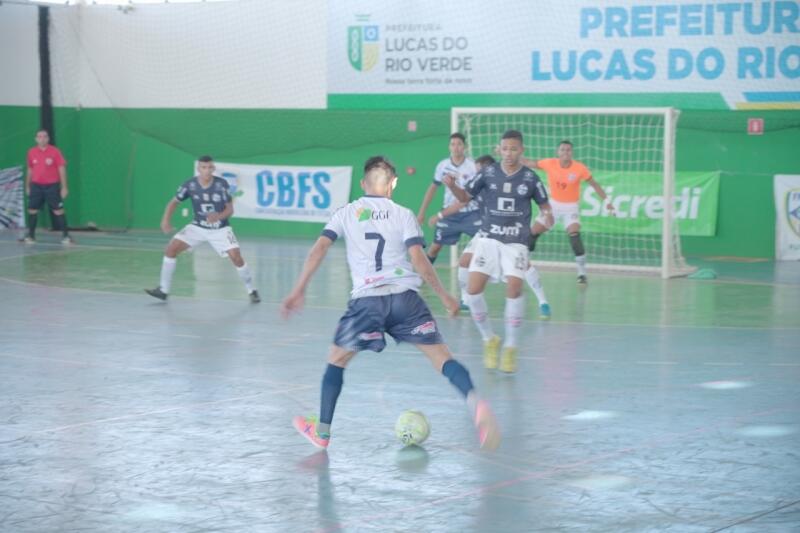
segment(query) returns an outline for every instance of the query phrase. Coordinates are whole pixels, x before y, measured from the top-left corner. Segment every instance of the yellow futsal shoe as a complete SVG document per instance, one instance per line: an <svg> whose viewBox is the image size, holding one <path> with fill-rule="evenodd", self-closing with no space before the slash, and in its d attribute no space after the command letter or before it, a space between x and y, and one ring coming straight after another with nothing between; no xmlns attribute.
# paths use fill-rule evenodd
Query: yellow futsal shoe
<svg viewBox="0 0 800 533"><path fill-rule="evenodd" d="M517 347L508 346L503 349L502 356L500 362L500 371L507 373L512 373L516 372L517 368Z"/></svg>
<svg viewBox="0 0 800 533"><path fill-rule="evenodd" d="M488 340L484 342L484 364L487 369L496 369L498 366L498 354L501 340L499 336L495 335Z"/></svg>

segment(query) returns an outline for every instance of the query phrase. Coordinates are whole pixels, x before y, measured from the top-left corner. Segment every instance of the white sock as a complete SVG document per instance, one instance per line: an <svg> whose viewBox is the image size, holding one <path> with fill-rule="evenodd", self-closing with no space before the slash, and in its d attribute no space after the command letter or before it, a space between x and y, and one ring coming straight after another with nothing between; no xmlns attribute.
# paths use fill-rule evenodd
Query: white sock
<svg viewBox="0 0 800 533"><path fill-rule="evenodd" d="M576 256L575 258L579 275L585 276L587 275L586 264L586 254L580 256Z"/></svg>
<svg viewBox="0 0 800 533"><path fill-rule="evenodd" d="M160 282L159 289L167 295L170 291L172 278L176 267L176 258L171 258L164 256L162 261L162 265L160 277Z"/></svg>
<svg viewBox="0 0 800 533"><path fill-rule="evenodd" d="M461 290L461 300L466 303L468 299L468 294L467 296L466 290L468 279L469 273L468 268L458 266L458 283Z"/></svg>
<svg viewBox="0 0 800 533"><path fill-rule="evenodd" d="M525 278L528 284L534 293L540 305L548 303L546 295L544 290L537 270L533 265L529 265L528 269L525 274Z"/></svg>
<svg viewBox="0 0 800 533"><path fill-rule="evenodd" d="M254 289L252 283L252 276L249 268L246 263L240 267L236 267L237 273L244 284L248 293L252 292Z"/></svg>
<svg viewBox="0 0 800 533"><path fill-rule="evenodd" d="M525 300L524 295L517 298L506 298L505 315L505 336L504 347L513 347L517 346L517 338L518 332L521 326L522 318L524 316Z"/></svg>
<svg viewBox="0 0 800 533"><path fill-rule="evenodd" d="M467 301L471 315L484 341L491 339L494 335L488 316L488 307L485 299L483 293L473 295L467 295L468 299Z"/></svg>

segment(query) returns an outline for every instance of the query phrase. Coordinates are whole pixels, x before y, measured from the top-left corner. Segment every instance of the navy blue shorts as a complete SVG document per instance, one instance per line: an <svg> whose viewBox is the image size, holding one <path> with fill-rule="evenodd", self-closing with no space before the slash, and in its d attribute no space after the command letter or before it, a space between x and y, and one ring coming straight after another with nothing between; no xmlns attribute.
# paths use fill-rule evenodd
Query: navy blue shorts
<svg viewBox="0 0 800 533"><path fill-rule="evenodd" d="M462 234L466 234L472 237L476 232L480 230L482 223L479 209L471 212L453 214L446 217L437 222L435 230L434 243L442 245L452 245L458 243Z"/></svg>
<svg viewBox="0 0 800 533"><path fill-rule="evenodd" d="M427 305L415 290L409 290L401 293L382 296L371 296L353 299L349 301L347 310L340 320L334 338L334 344L345 349L356 351L368 350L379 352L385 348L386 344L384 333L391 335L397 343L404 342L429 345L444 343L437 325Z"/></svg>

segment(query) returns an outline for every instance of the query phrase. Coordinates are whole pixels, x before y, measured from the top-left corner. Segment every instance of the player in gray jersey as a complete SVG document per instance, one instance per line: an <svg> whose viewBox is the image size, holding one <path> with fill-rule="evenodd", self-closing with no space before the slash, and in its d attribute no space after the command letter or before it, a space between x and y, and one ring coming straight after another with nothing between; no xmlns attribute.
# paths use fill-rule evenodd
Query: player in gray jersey
<svg viewBox="0 0 800 533"><path fill-rule="evenodd" d="M298 416L293 419L293 426L316 447L326 449L330 440L330 429L337 400L343 385L343 373L348 363L360 350L381 352L385 347L386 332L397 341L412 343L426 355L436 370L441 372L464 396L478 430L481 448L494 449L499 443L499 430L487 402L478 397L467 369L453 358L441 335L436 321L417 291L424 280L438 296L448 311L454 316L458 311L458 303L446 292L422 248L424 243L420 227L411 211L395 203L391 199L397 180L395 169L385 158L378 156L367 160L361 185L366 194L336 211L309 253L297 282L282 304L281 311L284 318L302 308L306 288L334 241L341 237L345 242L353 288L346 312L340 319L328 357L328 363L322 382L319 418Z"/></svg>
<svg viewBox="0 0 800 533"><path fill-rule="evenodd" d="M467 289L470 312L484 342L484 361L487 368L498 368L505 372L516 372L517 336L524 313L525 302L522 293L522 281L528 268L528 246L532 213L531 201L536 201L543 216L553 218L545 188L536 173L520 163L524 150L522 134L515 130L509 130L502 137L500 144L501 161L483 169L465 189L457 188L450 179L446 182L460 202L466 202L480 195L483 203L481 236L475 239L473 257L470 263ZM505 335L502 358L498 357L500 338L494 334L488 318L488 307L483 293L489 280L506 282Z"/></svg>
<svg viewBox="0 0 800 533"><path fill-rule="evenodd" d="M221 257L228 257L236 268L238 275L244 284L252 303L260 303L260 297L253 285L251 273L241 254L238 241L228 221L233 212L233 205L227 181L212 174L215 167L211 156L201 156L197 164L198 175L184 182L178 189L175 196L166 206L161 223L161 230L168 235L173 229L170 220L179 203L187 199L191 199L194 214L193 221L176 234L168 243L162 262L160 283L157 288L144 290L150 295L161 300L167 300L170 291L172 278L176 267L177 255L204 242L209 243Z"/></svg>

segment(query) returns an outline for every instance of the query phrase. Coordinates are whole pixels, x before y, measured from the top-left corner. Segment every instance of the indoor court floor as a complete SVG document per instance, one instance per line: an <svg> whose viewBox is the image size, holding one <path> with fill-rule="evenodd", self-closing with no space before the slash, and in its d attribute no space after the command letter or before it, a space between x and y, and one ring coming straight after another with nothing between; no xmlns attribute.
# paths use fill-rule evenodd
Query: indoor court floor
<svg viewBox="0 0 800 533"><path fill-rule="evenodd" d="M293 285L312 240L242 238L242 253L253 269L263 303L250 304L232 265L205 247L179 258L171 299L163 304L142 292L157 285L165 237L155 232L76 234L77 246L61 247L56 235L41 231L38 245L22 246L10 232L0 236L0 531L204 532L221 531L331 532L335 531L484 532L580 531L773 532L800 531L800 263L704 262L720 274L715 281L591 273L588 287L578 287L572 271L545 271L541 274L553 308L552 321L540 321L530 292L518 373L503 375L483 369L480 338L468 315L448 320L430 290L423 290L456 357L466 364L480 393L491 401L504 435L497 452L482 452L461 396L412 346L390 344L382 354L363 352L346 370L328 451L318 452L291 427L291 416L318 411L319 386L334 328L345 307L350 284L342 243L336 243L308 291L305 311L286 323L279 318L278 303ZM425 412L433 431L423 447L402 449L393 432L395 418L407 408ZM502 288L492 285L487 292L496 330L502 332ZM446 286L452 286L450 270L437 264Z"/></svg>

